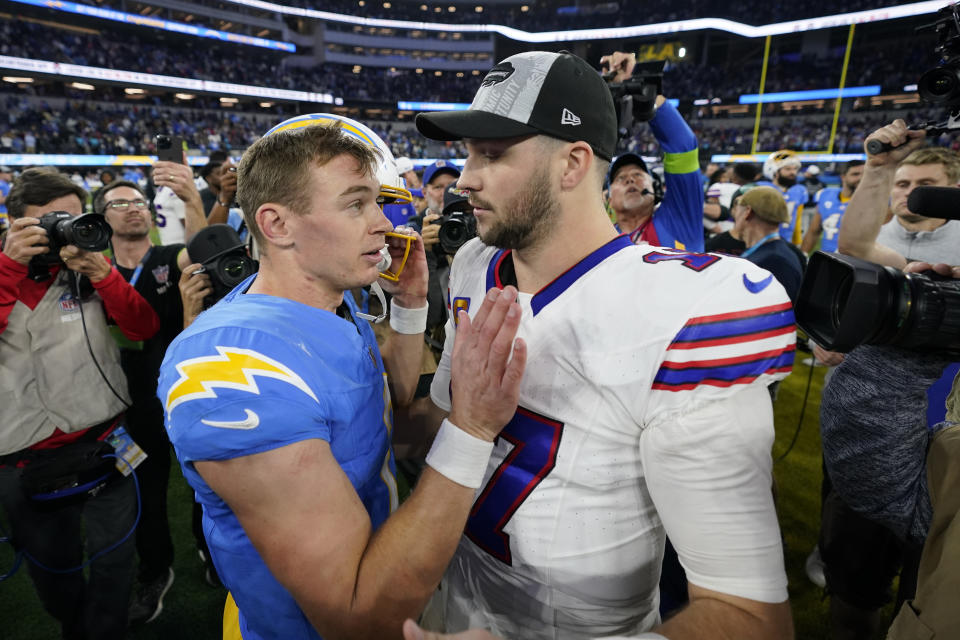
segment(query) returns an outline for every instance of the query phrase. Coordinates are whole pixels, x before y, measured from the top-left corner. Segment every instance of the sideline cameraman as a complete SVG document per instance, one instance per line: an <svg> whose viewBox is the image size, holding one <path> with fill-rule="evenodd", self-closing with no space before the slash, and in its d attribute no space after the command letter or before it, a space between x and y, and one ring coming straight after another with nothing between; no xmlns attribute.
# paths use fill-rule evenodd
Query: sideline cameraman
<svg viewBox="0 0 960 640"><path fill-rule="evenodd" d="M960 533L958 479L960 468L960 376L956 377L947 404L947 420L929 428L925 420L928 387L939 377L951 358L938 352L917 353L890 347L861 346L849 354L824 392L821 411L825 462L839 492L850 507L893 531L899 538L918 544L925 542L918 571L916 597L905 603L891 627L887 638L901 640L960 637L960 615L955 605L957 589L960 585ZM960 279L960 268L940 264L933 267L941 274ZM906 271L920 271L930 268L929 263L910 264Z"/></svg>
<svg viewBox="0 0 960 640"><path fill-rule="evenodd" d="M0 495L17 549L30 553L29 571L44 608L61 623L64 637L112 640L124 636L133 575L134 545L132 536L124 540L134 524L137 502L132 479L116 476L96 495L75 500L46 501L42 508L23 494L20 477L39 458L65 463L80 443L105 441L121 422L127 399L119 352L107 324L110 316L128 340L148 340L158 330L158 316L102 255L69 245L60 248L61 264L51 266L49 279L32 279L31 258L49 252L50 239L37 218L54 210L79 216L87 193L64 175L47 169L28 169L14 182L7 204L12 221L0 258L0 386L4 390L0 410ZM55 574L36 565L60 570L79 566L83 559L81 529L85 530L88 555L122 541L121 545L91 563L88 581L82 571ZM74 280L93 284L79 284L79 297L71 285Z"/></svg>
<svg viewBox="0 0 960 640"><path fill-rule="evenodd" d="M868 155L862 178L847 207L839 235L839 252L877 263L902 269L912 260L953 264L960 263L960 222L928 217L909 210L906 200L917 186L958 186L960 182L960 156L955 152L941 148L924 148L926 132L908 130L905 121L898 119L867 137L865 144L877 140L898 147L884 153ZM895 219L883 224L889 201Z"/></svg>
<svg viewBox="0 0 960 640"><path fill-rule="evenodd" d="M653 179L643 159L635 153L625 153L614 159L608 175L610 201L620 232L628 233L635 244L644 244L700 252L704 250L703 227L703 211L704 199L698 155L697 140L693 132L676 109L660 94L655 100L655 115L648 123L651 131L664 152L665 197L657 207ZM601 58L601 66L616 72L612 82L620 84L631 79L636 63L635 54L615 52Z"/></svg>

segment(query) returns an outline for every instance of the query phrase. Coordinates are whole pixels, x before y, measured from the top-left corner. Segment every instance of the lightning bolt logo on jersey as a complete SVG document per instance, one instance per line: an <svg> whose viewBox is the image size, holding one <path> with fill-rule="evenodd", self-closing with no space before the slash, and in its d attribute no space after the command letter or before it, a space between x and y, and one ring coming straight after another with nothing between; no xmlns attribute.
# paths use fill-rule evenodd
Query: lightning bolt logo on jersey
<svg viewBox="0 0 960 640"><path fill-rule="evenodd" d="M820 215L823 234L821 241L820 250L835 253L838 249L838 240L841 222L850 198L843 198L841 189L834 187L822 189L817 195L817 208Z"/></svg>
<svg viewBox="0 0 960 640"><path fill-rule="evenodd" d="M265 638L258 630L269 630L268 637L319 637L291 596L274 578L252 544L237 543L247 535L232 511L195 470L194 461L223 460L255 454L314 438L325 441L368 512L373 528L380 526L397 506L396 472L390 440L392 413L386 375L373 332L368 322L356 319L357 308L350 294L344 296L344 317L288 300L265 295L243 295L254 275L203 314L171 343L161 368L157 394L166 409L166 426L184 474L204 509L204 531L216 568L240 607L240 625L244 640Z"/></svg>

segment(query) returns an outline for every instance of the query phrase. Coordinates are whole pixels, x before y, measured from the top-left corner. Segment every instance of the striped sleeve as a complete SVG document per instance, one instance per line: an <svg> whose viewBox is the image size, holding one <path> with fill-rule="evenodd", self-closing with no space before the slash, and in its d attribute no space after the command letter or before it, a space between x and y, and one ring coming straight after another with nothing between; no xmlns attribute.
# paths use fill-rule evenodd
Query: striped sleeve
<svg viewBox="0 0 960 640"><path fill-rule="evenodd" d="M791 303L785 302L719 314L691 317L666 348L665 358L655 376L652 389L666 391L687 391L702 387L727 388L751 383L764 376L770 377L769 382L782 377L791 371L795 350L795 322Z"/></svg>

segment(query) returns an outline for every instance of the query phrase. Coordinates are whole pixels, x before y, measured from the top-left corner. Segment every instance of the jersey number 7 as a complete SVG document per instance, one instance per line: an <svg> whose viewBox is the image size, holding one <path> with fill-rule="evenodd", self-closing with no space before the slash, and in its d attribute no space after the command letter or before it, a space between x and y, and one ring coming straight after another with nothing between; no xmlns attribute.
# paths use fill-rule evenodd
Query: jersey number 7
<svg viewBox="0 0 960 640"><path fill-rule="evenodd" d="M465 530L466 536L485 551L508 565L512 565L512 556L510 548L510 535L502 531L516 511L531 493L554 468L564 424L520 407L499 436L515 446L495 471L475 502L468 519Z"/></svg>

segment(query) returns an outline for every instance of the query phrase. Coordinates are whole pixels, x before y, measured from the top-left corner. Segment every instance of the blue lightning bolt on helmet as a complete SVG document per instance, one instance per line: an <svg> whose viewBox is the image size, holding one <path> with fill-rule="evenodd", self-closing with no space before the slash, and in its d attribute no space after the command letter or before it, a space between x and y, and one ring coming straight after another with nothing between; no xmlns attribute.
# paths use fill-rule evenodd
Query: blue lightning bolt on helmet
<svg viewBox="0 0 960 640"><path fill-rule="evenodd" d="M376 176L380 184L380 204L402 203L411 203L412 197L399 173L395 159L388 145L371 129L358 121L338 115L326 113L314 113L294 117L278 124L265 133L264 137L280 132L293 130L308 126L334 126L339 125L344 132L374 149L377 157Z"/></svg>

